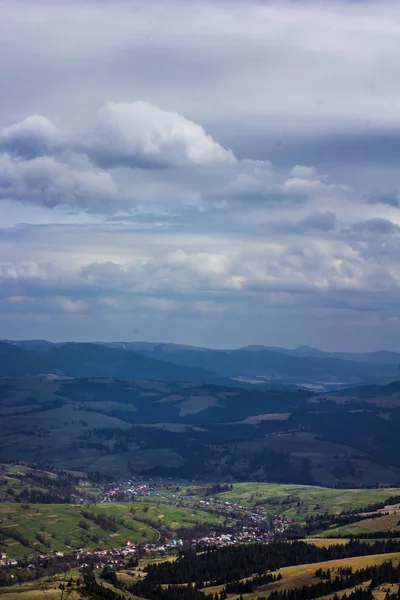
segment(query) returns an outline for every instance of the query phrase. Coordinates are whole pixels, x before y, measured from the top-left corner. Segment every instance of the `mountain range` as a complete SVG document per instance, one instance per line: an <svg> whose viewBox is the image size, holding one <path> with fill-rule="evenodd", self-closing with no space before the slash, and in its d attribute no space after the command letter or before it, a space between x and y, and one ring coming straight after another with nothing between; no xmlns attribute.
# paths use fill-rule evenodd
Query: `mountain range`
<svg viewBox="0 0 400 600"><path fill-rule="evenodd" d="M331 353L304 346L292 350L267 346L249 346L233 350L217 350L199 347L165 343L136 342L54 343L43 340L5 341L0 342L0 377L24 378L51 374L58 377L84 378L89 377L105 377L139 379L153 379L169 381L203 382L227 385L256 385L262 387L281 387L314 386L318 389L376 383L388 383L399 376L400 354L386 351L354 354L348 353Z"/></svg>

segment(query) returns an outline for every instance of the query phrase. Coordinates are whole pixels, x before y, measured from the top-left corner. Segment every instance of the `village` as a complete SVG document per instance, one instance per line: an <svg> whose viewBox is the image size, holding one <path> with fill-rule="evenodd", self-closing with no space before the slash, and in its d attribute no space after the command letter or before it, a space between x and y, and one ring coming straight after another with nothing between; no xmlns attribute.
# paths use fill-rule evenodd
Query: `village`
<svg viewBox="0 0 400 600"><path fill-rule="evenodd" d="M66 566L81 569L89 565L97 569L107 566L117 569L129 568L137 564L138 559L146 557L172 557L189 548L194 548L198 550L211 549L243 543L267 543L278 538L287 538L294 523L283 515L267 514L264 506L248 507L218 498L218 493L211 495L215 487L207 488L193 495L189 485L162 479L142 481L131 479L126 481L109 483L101 491L98 499L100 503L123 502L152 503L157 502L207 512L215 515L224 516L231 525L214 527L210 526L208 531L184 530L175 539L161 539L156 542L135 543L127 538L115 548L106 548L99 545L97 548L80 548L66 552L57 551L20 558L9 558L5 552L0 554L0 586L37 577L40 574L66 571Z"/></svg>
<svg viewBox="0 0 400 600"><path fill-rule="evenodd" d="M207 494L203 495L193 494L181 490L180 486L166 486L163 480L148 481L148 482L130 480L120 483L114 483L107 486L102 497L102 502L132 501L146 501L146 499L158 499L162 502L192 509L198 509L218 515L223 515L242 522L247 525L240 533L240 537L249 537L253 540L258 541L281 535L292 525L293 521L283 515L277 515L273 517L269 514L267 515L264 506L249 508L234 502L225 501Z"/></svg>
<svg viewBox="0 0 400 600"><path fill-rule="evenodd" d="M269 542L278 536L282 537L288 524L284 517L273 519L273 526L267 532L264 527L252 526L243 526L234 533L223 533L211 532L207 535L186 540L178 538L162 544L153 543L135 544L126 539L120 547L106 549L99 546L97 549L80 549L67 553L55 551L46 555L39 555L33 558L9 559L4 552L0 554L0 567L4 569L32 571L46 567L49 561L72 562L81 568L91 563L96 569L107 565L111 567L126 567L130 558L157 557L176 555L181 551L190 547L198 549L212 549L241 543L258 542Z"/></svg>

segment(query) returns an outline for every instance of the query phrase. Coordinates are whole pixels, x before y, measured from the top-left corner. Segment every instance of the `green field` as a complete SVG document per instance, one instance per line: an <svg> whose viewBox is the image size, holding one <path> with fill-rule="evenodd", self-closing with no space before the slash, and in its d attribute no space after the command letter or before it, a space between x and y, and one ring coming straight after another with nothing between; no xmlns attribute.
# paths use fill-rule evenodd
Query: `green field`
<svg viewBox="0 0 400 600"><path fill-rule="evenodd" d="M52 550L67 551L72 548L120 547L125 540L140 543L159 540L162 534L171 538L179 527L191 528L200 523L214 525L223 524L226 519L201 511L155 503L105 503L89 506L51 504L47 505L36 504L25 508L16 504L0 503L0 524L10 535L0 534L0 548L11 558L35 554L34 545L39 553L47 553ZM81 514L82 509L97 515L115 516L117 531L106 530ZM28 540L31 547L22 544L15 537L16 532ZM48 547L36 538L35 534L42 536Z"/></svg>
<svg viewBox="0 0 400 600"><path fill-rule="evenodd" d="M327 511L334 514L350 509L360 509L378 501L382 501L391 496L399 494L399 488L361 489L349 489L343 490L313 486L282 484L258 483L235 483L232 490L217 495L218 499L235 503L244 506L264 507L267 514L283 514L298 521L302 521L309 515Z"/></svg>
<svg viewBox="0 0 400 600"><path fill-rule="evenodd" d="M329 537L342 536L354 536L371 533L393 531L400 531L398 524L400 520L400 513L395 513L372 519L366 519L340 527L336 528L333 530L327 530L320 534Z"/></svg>

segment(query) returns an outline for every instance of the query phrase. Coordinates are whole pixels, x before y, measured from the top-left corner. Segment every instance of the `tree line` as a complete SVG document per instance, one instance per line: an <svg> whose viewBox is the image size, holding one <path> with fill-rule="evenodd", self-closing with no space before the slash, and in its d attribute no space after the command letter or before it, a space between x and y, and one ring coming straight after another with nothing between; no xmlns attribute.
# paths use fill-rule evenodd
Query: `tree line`
<svg viewBox="0 0 400 600"><path fill-rule="evenodd" d="M161 584L180 584L190 582L198 583L207 582L211 585L218 585L246 578L255 573L263 574L267 571L274 571L283 567L339 559L400 551L400 540L380 540L371 544L361 542L357 540L352 540L345 544L334 544L326 548L320 547L300 541L278 541L267 544L262 543L245 545L229 546L217 549L210 549L198 554L192 549L182 552L176 561L150 564L145 568L146 578Z"/></svg>
<svg viewBox="0 0 400 600"><path fill-rule="evenodd" d="M309 516L303 528L305 534L310 534L333 527L341 527L360 521L370 519L374 519L390 514L387 512L383 513L379 512L365 513L362 514L358 513L341 513L337 515L326 512ZM365 509L360 509L361 513Z"/></svg>
<svg viewBox="0 0 400 600"><path fill-rule="evenodd" d="M93 522L105 531L109 531L116 532L118 529L117 522L114 516L110 515L100 514L96 514L92 512L85 510L81 510L80 513L82 516Z"/></svg>
<svg viewBox="0 0 400 600"><path fill-rule="evenodd" d="M358 586L363 583L371 581L370 587L374 588L384 583L400 583L400 570L398 566L394 566L390 560L380 565L376 565L360 569L345 575L339 573L334 578L331 570L321 573L326 576L316 584L308 585L304 585L300 588L296 588L282 591L272 591L269 597L270 600L309 600L331 594L346 589Z"/></svg>

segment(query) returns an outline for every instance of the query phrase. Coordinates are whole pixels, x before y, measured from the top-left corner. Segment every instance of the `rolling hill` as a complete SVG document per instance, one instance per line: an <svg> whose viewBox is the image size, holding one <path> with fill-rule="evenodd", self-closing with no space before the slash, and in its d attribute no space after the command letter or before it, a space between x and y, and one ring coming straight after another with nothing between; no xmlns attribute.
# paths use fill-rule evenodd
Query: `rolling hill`
<svg viewBox="0 0 400 600"><path fill-rule="evenodd" d="M295 390L260 390L208 384L98 378L61 380L6 380L0 387L0 458L42 463L58 467L123 477L132 474L160 475L191 479L250 480L359 487L379 483L396 485L400 480L400 450L397 443L400 418L400 394L395 392L400 385L375 386L368 396L362 396L358 389L349 389L347 393L318 395L309 391Z"/></svg>

